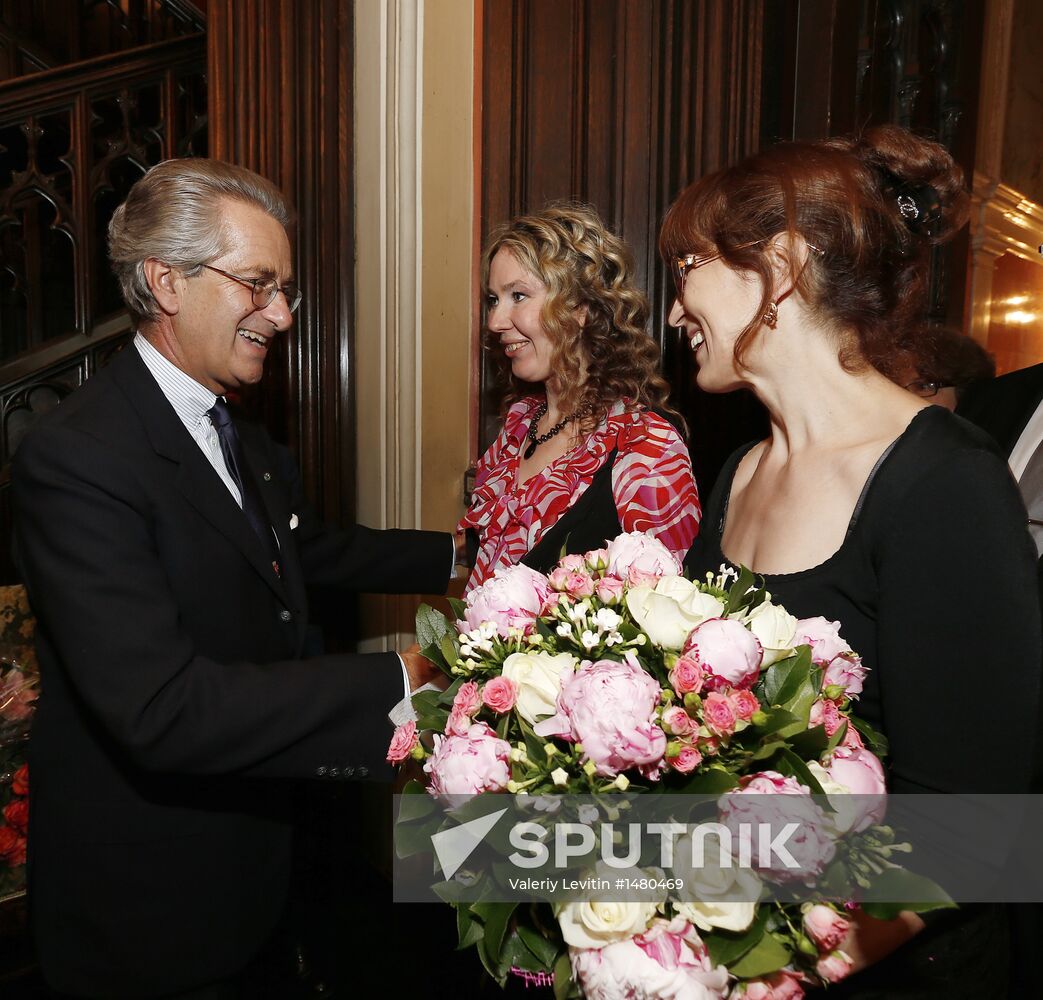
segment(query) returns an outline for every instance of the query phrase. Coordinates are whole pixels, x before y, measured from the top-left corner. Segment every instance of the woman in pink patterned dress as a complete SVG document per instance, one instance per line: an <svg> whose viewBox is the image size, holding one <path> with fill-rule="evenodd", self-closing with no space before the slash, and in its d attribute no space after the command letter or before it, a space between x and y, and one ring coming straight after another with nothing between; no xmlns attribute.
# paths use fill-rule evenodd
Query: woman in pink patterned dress
<svg viewBox="0 0 1043 1000"><path fill-rule="evenodd" d="M559 205L517 220L493 234L483 257L487 333L490 347L507 383L505 420L500 434L479 462L471 505L459 527L477 534L478 552L468 589L481 584L499 568L521 562L546 572L558 561L561 551L582 552L597 548L622 531L649 531L682 558L698 531L700 505L686 446L677 428L684 423L667 405L668 386L659 373L659 349L645 329L648 315L647 297L634 285L632 260L626 246L587 206Z"/></svg>

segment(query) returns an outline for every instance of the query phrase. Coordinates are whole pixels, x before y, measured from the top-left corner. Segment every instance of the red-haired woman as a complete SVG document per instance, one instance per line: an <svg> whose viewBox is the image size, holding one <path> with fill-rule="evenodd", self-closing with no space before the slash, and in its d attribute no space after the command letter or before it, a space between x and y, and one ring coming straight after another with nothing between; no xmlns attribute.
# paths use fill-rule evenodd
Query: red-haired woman
<svg viewBox="0 0 1043 1000"><path fill-rule="evenodd" d="M883 126L856 137L783 144L700 180L685 190L667 214L659 244L676 271L677 297L669 320L683 329L695 353L700 387L710 392L751 389L769 410L771 435L736 451L722 472L687 564L696 577L726 561L762 573L772 596L798 616L823 616L841 621L844 636L871 669L857 711L885 733L890 743L888 786L895 792L1027 792L1038 711L1041 646L1033 548L1027 536L1024 507L1004 462L986 437L941 407L931 405L891 381L910 354L925 307L928 250L954 233L967 213L962 174L945 149L895 126ZM846 946L857 972L907 942L896 953L830 991L830 996L901 997L1006 996L1005 914L998 907L963 910L925 921L910 913L886 923L861 916ZM1002 725L975 730L989 684L1004 703Z"/></svg>
<svg viewBox="0 0 1043 1000"><path fill-rule="evenodd" d="M635 284L629 251L590 208L576 205L557 205L515 220L492 235L483 257L483 281L486 291L486 325L495 360L507 385L504 428L479 463L471 505L459 527L477 532L479 548L468 588L481 584L500 567L522 562L545 573L557 563L562 549L574 554L597 548L622 531L649 531L682 559L696 534L701 512L687 449L674 423L684 424L667 406L668 387L659 371L659 350L645 329L649 304Z"/></svg>

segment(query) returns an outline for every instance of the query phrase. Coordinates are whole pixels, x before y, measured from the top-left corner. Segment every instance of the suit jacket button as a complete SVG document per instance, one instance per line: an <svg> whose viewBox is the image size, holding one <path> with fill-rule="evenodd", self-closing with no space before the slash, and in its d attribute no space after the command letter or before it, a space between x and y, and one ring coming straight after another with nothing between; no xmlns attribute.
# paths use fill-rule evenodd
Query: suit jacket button
<svg viewBox="0 0 1043 1000"><path fill-rule="evenodd" d="M364 778L368 776L369 772L369 768L365 766L361 766L357 768L356 775L360 778Z"/></svg>
<svg viewBox="0 0 1043 1000"><path fill-rule="evenodd" d="M342 771L343 777L349 778L353 777L355 773L355 768L350 765L345 765Z"/></svg>
<svg viewBox="0 0 1043 1000"><path fill-rule="evenodd" d="M265 472L263 475L263 480L266 482L270 482L272 478L271 472Z"/></svg>
<svg viewBox="0 0 1043 1000"><path fill-rule="evenodd" d="M328 772L329 778L338 778L341 772L339 767L334 766L329 768Z"/></svg>
<svg viewBox="0 0 1043 1000"><path fill-rule="evenodd" d="M290 622L292 619L292 614L289 610L285 609L280 612L279 616L282 622Z"/></svg>
<svg viewBox="0 0 1043 1000"><path fill-rule="evenodd" d="M326 776L327 772L327 766L318 766L315 772L316 776L321 778Z"/></svg>

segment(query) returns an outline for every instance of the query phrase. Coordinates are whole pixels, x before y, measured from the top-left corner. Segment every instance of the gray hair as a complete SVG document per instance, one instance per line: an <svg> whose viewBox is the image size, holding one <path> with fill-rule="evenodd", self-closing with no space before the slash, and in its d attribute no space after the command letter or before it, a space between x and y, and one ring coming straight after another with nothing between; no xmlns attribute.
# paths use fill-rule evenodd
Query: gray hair
<svg viewBox="0 0 1043 1000"><path fill-rule="evenodd" d="M218 204L224 198L257 206L286 228L290 222L290 213L283 195L272 182L245 168L211 159L188 158L166 160L156 165L134 184L125 200L116 210L108 226L109 256L126 305L138 320L157 317L159 307L148 285L143 262L154 257L190 276L199 273L203 264L217 259L229 250Z"/></svg>

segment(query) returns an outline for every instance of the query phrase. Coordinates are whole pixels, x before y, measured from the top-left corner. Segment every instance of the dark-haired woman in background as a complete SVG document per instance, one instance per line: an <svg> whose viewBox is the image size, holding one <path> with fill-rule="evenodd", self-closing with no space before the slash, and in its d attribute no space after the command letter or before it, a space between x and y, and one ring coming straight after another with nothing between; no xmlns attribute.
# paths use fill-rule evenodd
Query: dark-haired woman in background
<svg viewBox="0 0 1043 1000"><path fill-rule="evenodd" d="M665 220L659 246L677 274L677 298L669 320L683 329L696 356L699 386L712 393L751 388L770 413L771 436L736 451L721 473L687 566L697 577L727 561L764 575L767 588L792 614L838 619L845 637L871 668L857 711L889 739L888 784L893 792L1017 792L1028 791L1039 686L1040 632L1033 554L1021 501L1004 463L984 436L940 406L931 406L899 386L903 347L914 342L925 305L928 247L949 238L967 214L962 174L945 149L894 126L883 126L853 138L783 144L700 180L682 193ZM862 971L829 992L830 997L1005 997L1007 929L1001 907L966 908L924 921L911 913L885 923L860 915L845 948ZM998 651L994 637L1002 636L1003 731L967 738ZM1002 766L985 744L1002 740Z"/></svg>
<svg viewBox="0 0 1043 1000"><path fill-rule="evenodd" d="M483 257L483 281L486 291L486 326L494 355L508 384L504 427L479 463L471 505L459 527L476 531L480 548L468 588L481 584L499 568L521 562L546 572L557 563L562 548L579 553L599 547L622 531L649 531L682 558L698 531L700 508L687 448L672 420L683 423L667 406L668 387L659 372L659 349L646 330L648 300L635 284L629 251L589 207L561 204L515 221L492 235Z"/></svg>

